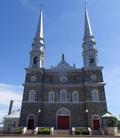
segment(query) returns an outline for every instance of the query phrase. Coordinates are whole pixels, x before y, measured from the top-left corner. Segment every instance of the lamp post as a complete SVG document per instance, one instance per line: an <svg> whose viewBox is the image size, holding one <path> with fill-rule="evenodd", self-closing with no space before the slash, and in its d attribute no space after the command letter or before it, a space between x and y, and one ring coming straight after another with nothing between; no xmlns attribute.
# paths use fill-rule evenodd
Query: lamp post
<svg viewBox="0 0 120 138"><path fill-rule="evenodd" d="M86 109L85 112L88 113L88 109Z"/></svg>
<svg viewBox="0 0 120 138"><path fill-rule="evenodd" d="M40 122L42 122L40 120L41 116L40 118L41 109L39 107L38 112L38 126L40 126Z"/></svg>
<svg viewBox="0 0 120 138"><path fill-rule="evenodd" d="M89 110L88 112L88 109L85 110L87 119L88 127L89 125L88 114Z"/></svg>
<svg viewBox="0 0 120 138"><path fill-rule="evenodd" d="M41 113L41 109L40 110L39 108L38 113Z"/></svg>

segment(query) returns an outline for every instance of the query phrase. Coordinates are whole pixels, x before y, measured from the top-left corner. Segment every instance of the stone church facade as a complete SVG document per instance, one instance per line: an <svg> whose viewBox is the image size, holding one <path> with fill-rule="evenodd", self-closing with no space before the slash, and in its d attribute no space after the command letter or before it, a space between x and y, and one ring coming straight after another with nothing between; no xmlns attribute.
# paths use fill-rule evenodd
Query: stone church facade
<svg viewBox="0 0 120 138"><path fill-rule="evenodd" d="M24 90L21 111L20 117L19 126L23 127L27 127L29 129L33 129L36 127L53 127L56 129L62 129L69 130L73 127L89 127L92 129L99 130L102 126L101 116L107 112L107 109L105 93L103 77L102 71L103 67L98 65L98 51L96 47L96 43L94 37L92 33L90 22L87 9L85 9L85 21L83 43L83 54L82 52L83 58L83 62L84 64L82 68L76 68L75 66L71 66L67 63L63 54L60 62L57 66L46 69L44 66L44 59L45 45L44 41L43 20L43 14L41 9L36 35L33 41L32 48L30 52L30 64L28 68L26 68L26 76L24 86Z"/></svg>

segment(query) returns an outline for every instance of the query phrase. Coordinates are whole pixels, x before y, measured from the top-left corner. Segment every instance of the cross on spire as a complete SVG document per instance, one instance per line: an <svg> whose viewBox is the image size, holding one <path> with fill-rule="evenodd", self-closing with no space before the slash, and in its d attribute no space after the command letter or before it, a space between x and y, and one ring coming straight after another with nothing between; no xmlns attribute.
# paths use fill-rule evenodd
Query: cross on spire
<svg viewBox="0 0 120 138"><path fill-rule="evenodd" d="M85 0L84 1L84 6L85 10L87 6L87 1Z"/></svg>
<svg viewBox="0 0 120 138"><path fill-rule="evenodd" d="M65 58L63 53L62 56L62 61L65 61Z"/></svg>

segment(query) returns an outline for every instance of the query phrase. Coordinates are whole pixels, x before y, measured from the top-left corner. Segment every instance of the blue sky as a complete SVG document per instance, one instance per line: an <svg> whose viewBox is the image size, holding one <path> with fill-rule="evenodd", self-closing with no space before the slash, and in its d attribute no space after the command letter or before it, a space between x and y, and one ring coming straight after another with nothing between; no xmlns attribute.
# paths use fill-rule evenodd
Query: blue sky
<svg viewBox="0 0 120 138"><path fill-rule="evenodd" d="M64 53L67 61L71 66L74 62L79 69L83 66L82 55L82 42L84 27L84 0L9 0L1 0L0 3L0 61L1 66L0 67L0 117L7 113L10 98L11 99L16 99L15 108L18 108L21 99L23 90L22 83L24 83L25 76L25 72L24 68L29 66L29 53L33 39L35 34L38 21L39 11L41 3L44 7L44 22L45 42L46 46L45 57L45 67L49 68L52 65L56 65L61 59L61 54ZM108 106L108 110L118 117L120 113L120 99L119 101L120 93L120 53L119 55L120 47L120 10L119 6L120 4L120 0L88 0L87 5L90 18L91 22L92 30L96 40L97 44L97 48L99 51L99 64L104 66L103 74L104 76L104 80L107 84L105 87Z"/></svg>

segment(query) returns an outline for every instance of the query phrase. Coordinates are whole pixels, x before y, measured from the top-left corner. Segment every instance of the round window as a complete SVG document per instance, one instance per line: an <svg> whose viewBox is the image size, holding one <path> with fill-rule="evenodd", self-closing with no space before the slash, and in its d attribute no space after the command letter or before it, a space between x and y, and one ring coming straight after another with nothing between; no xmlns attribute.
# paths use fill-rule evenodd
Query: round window
<svg viewBox="0 0 120 138"><path fill-rule="evenodd" d="M96 75L91 75L91 80L96 80L97 76L96 78Z"/></svg>
<svg viewBox="0 0 120 138"><path fill-rule="evenodd" d="M67 77L65 76L61 76L60 78L60 82L64 83L67 82Z"/></svg>
<svg viewBox="0 0 120 138"><path fill-rule="evenodd" d="M32 76L31 79L31 81L36 81L36 76Z"/></svg>

